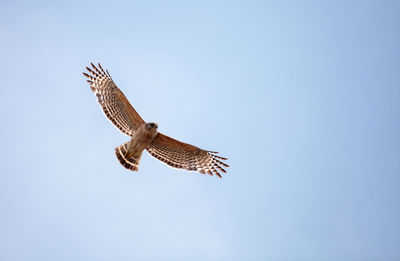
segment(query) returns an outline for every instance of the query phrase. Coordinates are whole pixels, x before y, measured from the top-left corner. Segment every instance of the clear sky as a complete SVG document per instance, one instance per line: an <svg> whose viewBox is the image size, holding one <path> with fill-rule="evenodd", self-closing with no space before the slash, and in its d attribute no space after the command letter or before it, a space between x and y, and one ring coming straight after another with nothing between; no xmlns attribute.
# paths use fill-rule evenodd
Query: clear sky
<svg viewBox="0 0 400 261"><path fill-rule="evenodd" d="M0 145L0 260L67 260L316 260L400 260L400 1L89 1L0 1L0 67L2 82L0 88ZM92 61L101 63L145 120L158 122L160 132L205 149L218 151L229 159L230 169L223 179L169 168L146 153L142 159L138 173L130 172L120 165L114 154L114 148L129 140L106 120L81 72Z"/></svg>

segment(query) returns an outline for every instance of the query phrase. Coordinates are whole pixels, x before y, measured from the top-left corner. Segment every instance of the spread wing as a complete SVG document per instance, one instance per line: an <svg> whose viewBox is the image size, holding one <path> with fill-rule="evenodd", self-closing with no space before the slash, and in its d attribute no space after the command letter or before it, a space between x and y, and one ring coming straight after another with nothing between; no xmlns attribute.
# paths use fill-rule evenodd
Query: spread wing
<svg viewBox="0 0 400 261"><path fill-rule="evenodd" d="M114 83L108 71L104 71L100 64L98 64L99 69L91 62L92 69L86 66L87 71L91 74L83 73L83 75L87 77L90 87L97 97L100 104L107 118L121 131L129 136L133 136L134 131L138 129L144 122L144 121L131 105L123 93Z"/></svg>
<svg viewBox="0 0 400 261"><path fill-rule="evenodd" d="M222 167L228 167L230 166L221 161L228 159L216 155L218 152L207 151L185 143L176 140L160 133L159 132L153 143L146 148L149 153L154 157L172 167L192 171L197 171L203 174L216 175L221 178L220 172L227 173Z"/></svg>

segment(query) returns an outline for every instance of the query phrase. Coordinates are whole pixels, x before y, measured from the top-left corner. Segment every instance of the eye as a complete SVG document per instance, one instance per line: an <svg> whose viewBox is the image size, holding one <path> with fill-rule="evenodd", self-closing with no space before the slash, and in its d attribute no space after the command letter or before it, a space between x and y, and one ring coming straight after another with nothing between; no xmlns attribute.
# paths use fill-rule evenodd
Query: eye
<svg viewBox="0 0 400 261"><path fill-rule="evenodd" d="M156 125L154 123L150 123L150 127L154 127Z"/></svg>

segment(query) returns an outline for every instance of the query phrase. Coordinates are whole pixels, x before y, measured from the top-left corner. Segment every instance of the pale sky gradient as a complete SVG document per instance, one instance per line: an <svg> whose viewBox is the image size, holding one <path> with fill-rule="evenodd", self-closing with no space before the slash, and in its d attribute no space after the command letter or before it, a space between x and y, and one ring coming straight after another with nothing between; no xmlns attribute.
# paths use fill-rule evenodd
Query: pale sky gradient
<svg viewBox="0 0 400 261"><path fill-rule="evenodd" d="M0 166L0 261L83 260L312 260L400 260L400 1L89 1L1 1L0 6L0 68L2 79L0 90L1 143ZM113 148L129 140L107 121L81 73L90 61L101 63L145 120L158 122L161 132L205 149L214 150L229 158L230 170L222 179L169 168L147 154L143 156L138 173L129 172L118 163Z"/></svg>

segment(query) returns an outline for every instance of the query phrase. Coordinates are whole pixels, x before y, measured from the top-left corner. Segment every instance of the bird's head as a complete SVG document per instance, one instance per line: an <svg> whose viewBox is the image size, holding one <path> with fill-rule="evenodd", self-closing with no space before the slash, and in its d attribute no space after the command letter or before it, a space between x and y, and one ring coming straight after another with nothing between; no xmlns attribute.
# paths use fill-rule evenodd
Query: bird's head
<svg viewBox="0 0 400 261"><path fill-rule="evenodd" d="M151 130L157 130L158 126L158 124L154 122L149 122L147 123L146 124L146 129L150 131Z"/></svg>

